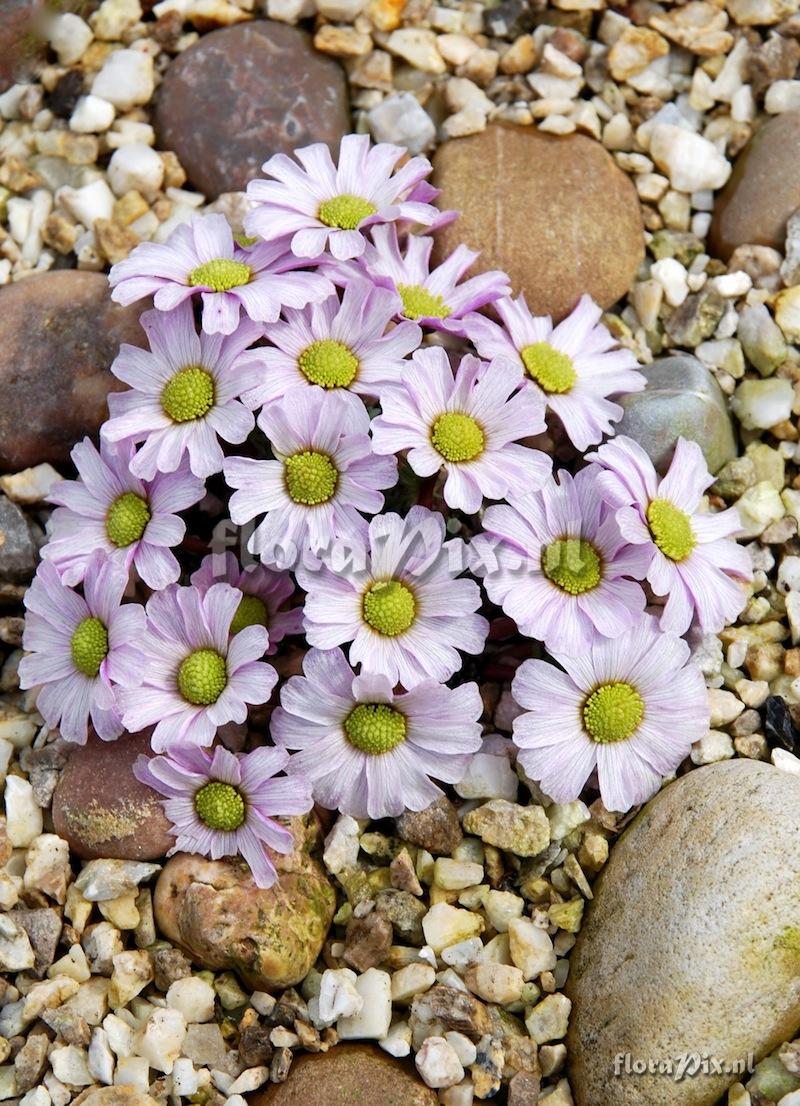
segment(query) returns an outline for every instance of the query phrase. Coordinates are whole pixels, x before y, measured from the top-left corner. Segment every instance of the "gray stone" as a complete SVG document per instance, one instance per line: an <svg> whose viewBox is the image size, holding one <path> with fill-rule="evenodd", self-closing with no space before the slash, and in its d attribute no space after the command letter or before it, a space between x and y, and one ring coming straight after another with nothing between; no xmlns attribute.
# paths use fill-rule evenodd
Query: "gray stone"
<svg viewBox="0 0 800 1106"><path fill-rule="evenodd" d="M715 473L737 455L736 442L724 395L712 374L693 356L681 354L656 360L650 366L639 366L648 381L645 391L617 397L625 412L616 428L617 434L623 434L637 441L646 451L658 469L663 472L669 465L678 436L696 441L702 447L710 472Z"/></svg>
<svg viewBox="0 0 800 1106"><path fill-rule="evenodd" d="M700 768L669 785L643 809L612 850L610 859L594 888L594 897L571 957L567 992L573 1003L567 1044L576 1106L713 1106L737 1075L701 1070L679 1082L663 1072L614 1076L615 1057L629 1053L634 1059L668 1060L686 1053L706 1054L723 1063L762 1057L795 1034L800 1026L800 878L800 778L755 761L735 760Z"/></svg>
<svg viewBox="0 0 800 1106"><path fill-rule="evenodd" d="M35 548L31 532L24 514L17 505L12 502L4 495L0 495L0 579L15 583L25 583L31 579L35 566Z"/></svg>
<svg viewBox="0 0 800 1106"><path fill-rule="evenodd" d="M10 911L9 915L18 926L25 930L33 948L35 960L31 973L38 979L44 978L48 969L54 961L62 928L61 914L57 908L32 908L34 909L18 908Z"/></svg>

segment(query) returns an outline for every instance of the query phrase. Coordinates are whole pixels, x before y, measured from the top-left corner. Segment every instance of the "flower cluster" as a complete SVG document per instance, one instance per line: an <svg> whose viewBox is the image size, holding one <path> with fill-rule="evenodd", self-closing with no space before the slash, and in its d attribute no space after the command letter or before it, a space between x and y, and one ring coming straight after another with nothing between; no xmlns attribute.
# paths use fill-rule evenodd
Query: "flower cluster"
<svg viewBox="0 0 800 1106"><path fill-rule="evenodd" d="M323 144L271 158L247 191L253 206L238 237L222 215L197 215L162 244L143 243L110 271L113 299L126 305L152 295L154 308L141 315L148 348L122 346L112 371L129 389L112 395L98 450L88 439L73 448L77 478L55 486L49 541L29 596L21 686L38 689L38 710L69 741L86 741L89 723L103 740L151 727L154 757L139 762L136 775L161 793L180 848L217 858L240 852L260 886L276 878L270 854L291 849L291 834L273 819L307 812L313 801L363 819L422 809L463 776L481 744L482 702L477 683L462 676L466 657L480 657L489 633L489 600L546 649L550 660L527 660L518 668L512 691L521 709L513 730L521 765L555 800L575 799L595 771L605 804L619 811L644 800L675 769L708 722L703 681L680 634L719 629L743 607L748 556L732 539L739 524L734 512L711 513L702 497L711 480L698 445L681 439L663 479L641 447L624 437L608 440L623 410L613 397L645 386L633 355L615 343L587 296L558 324L534 316L501 271L468 274L478 257L464 245L436 265L433 232L456 215L437 210L427 160L353 134L342 139L337 165ZM200 537L225 510L243 535L238 555ZM269 711L288 637L307 649ZM553 433L573 446L571 463L553 472Z"/></svg>

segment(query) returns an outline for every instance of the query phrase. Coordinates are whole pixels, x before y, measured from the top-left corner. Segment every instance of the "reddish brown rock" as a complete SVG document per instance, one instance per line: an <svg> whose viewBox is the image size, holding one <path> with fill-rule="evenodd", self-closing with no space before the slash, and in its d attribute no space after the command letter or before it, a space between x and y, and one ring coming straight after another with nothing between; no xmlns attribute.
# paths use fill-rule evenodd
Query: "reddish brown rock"
<svg viewBox="0 0 800 1106"><path fill-rule="evenodd" d="M252 1106L354 1106L437 1106L438 1100L436 1093L421 1082L410 1064L397 1061L375 1046L363 1044L344 1044L324 1053L301 1055L294 1061L287 1082L257 1093L249 1099Z"/></svg>
<svg viewBox="0 0 800 1106"><path fill-rule="evenodd" d="M36 28L37 15L42 9L42 0L0 0L0 94L12 85L28 76L36 64L44 56L45 45Z"/></svg>
<svg viewBox="0 0 800 1106"><path fill-rule="evenodd" d="M787 220L800 205L800 112L789 112L777 116L765 123L737 158L731 178L717 199L709 235L710 252L727 261L735 249L742 244L754 244L772 247L783 253Z"/></svg>
<svg viewBox="0 0 800 1106"><path fill-rule="evenodd" d="M260 20L221 29L203 37L171 63L158 93L155 117L159 148L175 151L192 184L211 199L223 192L243 190L269 156L321 141L338 150L339 139L351 129L346 80L339 62L314 52L309 34L299 28L276 22Z"/></svg>
<svg viewBox="0 0 800 1106"><path fill-rule="evenodd" d="M336 895L319 862L310 855L319 835L312 819L290 819L297 846L291 856L272 855L280 876L274 887L262 889L255 886L248 866L241 860L230 858L213 862L196 855L178 854L165 865L156 885L154 900L155 919L163 935L183 949L195 963L207 969L235 969L249 987L263 991L292 986L304 978L319 956L334 914Z"/></svg>
<svg viewBox="0 0 800 1106"><path fill-rule="evenodd" d="M142 304L122 307L110 302L106 277L100 273L66 270L32 276L0 289L0 470L15 471L46 461L61 466L67 459L72 445L87 434L95 436L107 415L107 394L126 387L108 371L122 341L144 346L144 334L138 322Z"/></svg>
<svg viewBox="0 0 800 1106"><path fill-rule="evenodd" d="M83 859L101 858L147 860L164 857L174 841L159 795L149 787L139 782L132 773L132 766L138 755L150 753L149 732L125 734L114 742L104 742L92 734L86 746L75 746L53 795L52 813L55 831L68 841L73 852Z"/></svg>
<svg viewBox="0 0 800 1106"><path fill-rule="evenodd" d="M563 317L586 292L605 308L616 302L631 287L645 250L639 202L633 184L598 142L584 135L552 136L533 129L491 125L482 133L444 143L434 156L434 182L442 191L439 206L460 210L461 218L437 234L437 255L439 260L462 242L482 252L474 271L502 269L509 273L515 294L524 291L529 306L537 313Z"/></svg>

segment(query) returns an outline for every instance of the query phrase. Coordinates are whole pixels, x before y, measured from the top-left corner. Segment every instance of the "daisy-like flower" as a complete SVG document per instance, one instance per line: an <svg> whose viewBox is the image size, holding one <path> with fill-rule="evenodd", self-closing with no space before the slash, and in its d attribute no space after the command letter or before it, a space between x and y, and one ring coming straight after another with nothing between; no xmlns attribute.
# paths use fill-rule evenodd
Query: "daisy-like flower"
<svg viewBox="0 0 800 1106"><path fill-rule="evenodd" d="M293 756L288 772L300 772L311 780L316 802L357 818L379 818L399 815L405 810L421 811L443 794L430 777L452 784L462 779L471 755L480 748L482 704L476 683L465 684L453 689L429 679L407 692L395 694L392 680L381 674L354 674L340 649L325 651L311 649L304 659L304 676L292 676L281 692L281 706L273 713L271 727L276 743L301 751Z"/></svg>
<svg viewBox="0 0 800 1106"><path fill-rule="evenodd" d="M394 226L380 226L372 229L371 238L359 263L359 270L377 285L389 288L399 295L401 303L401 317L419 322L424 327L447 331L463 336L466 332L464 318L480 308L510 295L509 277L503 271L491 271L461 280L480 254L461 244L440 264L431 270L430 261L434 240L430 235L408 235L403 254ZM332 265L328 270L334 280L344 281L345 269L338 271Z"/></svg>
<svg viewBox="0 0 800 1106"><path fill-rule="evenodd" d="M289 756L283 749L262 747L238 756L218 745L211 754L196 748L181 749L168 756L138 757L133 769L136 778L165 797L163 805L166 816L172 824L176 840L168 855L180 852L199 854L214 860L240 854L249 865L256 887L269 888L277 881L277 872L268 850L287 855L294 849L293 833L274 819L307 813L312 805L310 784L299 776L275 777L288 766Z"/></svg>
<svg viewBox="0 0 800 1106"><path fill-rule="evenodd" d="M61 481L52 488L49 500L60 505L51 515L51 538L42 551L42 558L54 564L65 584L74 585L83 579L93 555L98 549L123 568L126 578L132 566L147 586L157 590L177 581L181 567L170 549L183 539L186 526L178 513L198 502L204 494L204 483L190 473L185 463L174 473L157 475L150 481L140 480L129 471L135 448L131 442L111 443L101 440L99 453L88 437L73 448L71 456L80 476L79 480Z"/></svg>
<svg viewBox="0 0 800 1106"><path fill-rule="evenodd" d="M90 720L100 739L111 740L119 736L123 729L118 703L118 687L136 687L141 680L145 660L140 650L145 624L144 609L137 604L120 605L129 576L123 567L97 551L86 566L82 597L63 583L55 567L48 561L42 562L24 600L27 611L23 647L28 653L19 663L20 686L24 689L39 687L36 707L50 728L59 727L62 738L85 745Z"/></svg>
<svg viewBox="0 0 800 1106"><path fill-rule="evenodd" d="M196 588L173 585L152 595L147 604L147 631L141 646L145 655L143 685L134 691L122 691L124 727L134 732L155 725L151 743L156 753L178 745L210 745L218 728L229 722L243 723L247 717L247 704L266 703L278 677L271 665L261 661L269 642L266 628L250 624L231 637L231 627L241 602L241 592L223 582L210 587L204 595Z"/></svg>
<svg viewBox="0 0 800 1106"><path fill-rule="evenodd" d="M404 371L402 386L389 389L381 396L382 414L372 422L374 452L389 455L408 449L408 462L417 474L428 478L442 469L447 473L443 494L448 507L476 514L484 498L501 499L523 488L530 491L540 488L551 472L551 462L545 454L515 443L518 439L545 430L544 406L529 389L513 395L519 384L519 371L507 360L487 364L470 355L463 357L454 377L446 351L437 346L417 351Z"/></svg>
<svg viewBox="0 0 800 1106"><path fill-rule="evenodd" d="M388 677L391 686L400 683L408 690L429 679L445 682L462 666L459 650L476 655L482 650L488 631L488 622L476 612L481 602L479 587L473 580L458 578L467 560L461 541L445 542L445 523L442 515L416 505L404 519L392 512L371 519L362 563L352 562L335 570L324 564L313 571L304 565L297 568L298 583L308 592L305 608L305 626L308 643L321 649L331 649L350 642L349 663Z"/></svg>
<svg viewBox="0 0 800 1106"><path fill-rule="evenodd" d="M321 303L297 311L289 309L284 312L285 321L267 325L263 331L274 347L259 350L264 368L257 386L248 392L244 399L255 409L280 398L294 385L316 385L327 390L346 390L360 395L377 396L384 387L399 382L407 363L404 359L421 344L422 331L416 324L405 321L388 330L397 310L397 297L387 289L373 287L364 281L353 279L345 286L341 302L336 293Z"/></svg>
<svg viewBox="0 0 800 1106"><path fill-rule="evenodd" d="M325 391L317 386L294 388L282 398L262 410L257 423L270 442L276 459L267 461L236 457L227 458L223 468L228 485L238 490L231 497L229 507L232 521L239 526L266 513L249 541L248 549L268 564L292 563L302 551L328 549L333 542L357 538L367 527L361 512L372 514L381 510L385 499L379 490L393 486L397 478L396 458L378 458L372 453L369 435L369 416L364 406L345 393Z"/></svg>
<svg viewBox="0 0 800 1106"><path fill-rule="evenodd" d="M567 435L577 449L582 451L613 433L613 424L622 417L623 409L607 397L617 394L635 392L645 388L646 378L637 371L637 362L630 351L617 347L614 338L600 322L602 310L585 294L570 315L555 327L549 317L534 317L521 294L516 300L502 299L493 305L504 326L476 313L465 322L464 331L484 359L506 357L521 366L530 387L534 388L561 422Z"/></svg>
<svg viewBox="0 0 800 1106"><path fill-rule="evenodd" d="M221 213L193 217L191 224L178 226L163 244L145 242L137 246L127 258L115 264L109 274L113 301L127 305L152 294L157 310L168 311L198 294L202 302L202 329L208 333L232 334L240 321L241 309L251 319L263 322L277 320L282 306L300 307L326 298L332 291L331 283L321 273L291 272L302 264L288 249L288 241L259 242L251 248L236 246L229 224Z"/></svg>
<svg viewBox="0 0 800 1106"><path fill-rule="evenodd" d="M110 419L103 426L101 436L108 441L128 440L145 443L130 463L132 473L151 480L157 471L174 472L187 453L191 471L203 479L222 470L223 452L218 439L237 444L243 442L254 427L254 413L239 400L242 394L262 378L264 351L247 348L263 335L261 326L245 319L231 336L196 334L192 304L185 301L170 312L150 311L143 314L140 321L148 337L150 351L124 343L111 367L113 374L130 386L130 391L109 394Z"/></svg>
<svg viewBox="0 0 800 1106"><path fill-rule="evenodd" d="M597 639L581 656L553 655L564 671L542 660L526 660L519 668L512 684L512 697L527 711L513 721L514 742L519 748L518 759L529 777L539 782L544 791L559 803L577 799L590 776L596 769L602 800L607 809L622 812L647 800L690 752L691 745L708 730L709 712L705 683L699 668L690 661L690 649L682 639L659 632L655 620L647 616L613 642Z"/></svg>
<svg viewBox="0 0 800 1106"><path fill-rule="evenodd" d="M267 629L269 640L267 655L274 655L280 642L286 635L301 634L303 626L303 607L284 609L287 602L295 593L295 586L290 573L270 570L261 565L250 566L243 569L233 553L227 552L223 555L211 554L204 558L199 569L191 576L191 584L204 595L215 583L224 582L236 588L242 593L238 608L231 624L230 633L234 635L247 626L260 625Z"/></svg>
<svg viewBox="0 0 800 1106"><path fill-rule="evenodd" d="M396 165L407 152L403 147L382 143L370 148L369 136L350 134L341 139L338 167L334 164L326 144L316 144L294 151L297 162L284 154L275 154L261 168L273 181L255 180L248 183L247 194L258 206L245 217L246 232L269 240L291 235L291 251L300 258L315 258L328 248L335 258L343 260L361 256L365 246L364 230L376 224L404 221L426 225L437 223L442 214L427 201L436 193L428 186L420 187L431 171L431 163L425 157L413 157L395 171Z"/></svg>
<svg viewBox="0 0 800 1106"><path fill-rule="evenodd" d="M716 513L700 512L701 498L714 479L708 470L699 444L679 437L668 473L660 479L647 453L634 441L624 436L605 444L589 458L604 469L599 481L602 493L614 511L616 520L624 539L645 555L644 576L657 596L667 596L660 622L662 630L682 635L695 619L704 633L717 633L740 613L748 598L742 583L752 578L751 562L746 550L731 539L742 527L736 507Z"/></svg>
<svg viewBox="0 0 800 1106"><path fill-rule="evenodd" d="M482 520L486 533L473 539L474 571L483 577L487 593L517 624L522 633L544 642L548 650L571 655L582 654L599 635L614 639L641 617L646 602L642 587L634 580L642 579L648 556L642 548L625 544L612 512L603 502L597 469L589 466L573 477L561 470L558 481L550 479L540 491L515 499L512 505L491 505Z"/></svg>

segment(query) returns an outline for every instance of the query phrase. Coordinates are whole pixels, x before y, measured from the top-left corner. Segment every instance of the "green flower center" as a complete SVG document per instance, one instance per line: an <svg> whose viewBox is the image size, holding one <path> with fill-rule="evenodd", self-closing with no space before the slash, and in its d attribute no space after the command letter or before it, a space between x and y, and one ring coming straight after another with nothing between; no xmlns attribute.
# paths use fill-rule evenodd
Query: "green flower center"
<svg viewBox="0 0 800 1106"><path fill-rule="evenodd" d="M644 715L644 701L636 689L630 684L623 682L616 682L602 685L594 690L587 699L583 708L583 720L585 728L592 740L600 744L613 743L627 739L634 733L640 724Z"/></svg>
<svg viewBox="0 0 800 1106"><path fill-rule="evenodd" d="M447 461L454 462L472 461L482 453L485 440L483 431L475 419L468 415L456 412L449 412L440 416L433 425L431 439L433 446Z"/></svg>
<svg viewBox="0 0 800 1106"><path fill-rule="evenodd" d="M151 518L148 502L145 498L132 492L127 492L117 498L111 505L106 516L106 532L110 541L119 548L127 547L141 538Z"/></svg>
<svg viewBox="0 0 800 1106"><path fill-rule="evenodd" d="M364 619L369 626L383 636L394 637L407 631L413 623L416 615L416 601L413 593L405 584L393 579L373 583L363 596L362 609Z"/></svg>
<svg viewBox="0 0 800 1106"><path fill-rule="evenodd" d="M177 676L178 687L185 700L194 705L205 706L215 703L227 685L228 680L226 661L215 649L205 648L190 653L181 664Z"/></svg>
<svg viewBox="0 0 800 1106"><path fill-rule="evenodd" d="M362 220L376 213L377 207L369 201L361 197L350 194L344 194L322 202L318 211L318 219L327 226L345 230L352 230L357 228Z"/></svg>
<svg viewBox="0 0 800 1106"><path fill-rule="evenodd" d="M329 501L334 494L338 483L338 471L329 457L325 454L311 450L307 450L287 457L284 463L285 483L288 494L295 503L307 506L315 506Z"/></svg>
<svg viewBox="0 0 800 1106"><path fill-rule="evenodd" d="M236 830L245 822L245 805L241 794L234 786L220 781L212 781L203 786L194 796L195 811L202 822L210 828L219 831L231 832Z"/></svg>
<svg viewBox="0 0 800 1106"><path fill-rule="evenodd" d="M268 615L266 606L260 598L254 595L244 594L237 609L231 624L230 633L234 635L247 627L255 625L266 626L268 622Z"/></svg>
<svg viewBox="0 0 800 1106"><path fill-rule="evenodd" d="M345 733L350 744L360 751L373 755L379 755L390 751L405 740L406 732L406 719L400 712L385 704L358 704L344 721Z"/></svg>
<svg viewBox="0 0 800 1106"><path fill-rule="evenodd" d="M696 539L693 533L689 516L666 499L654 499L648 506L646 514L648 525L656 545L671 560L679 562L685 560L696 546Z"/></svg>
<svg viewBox="0 0 800 1106"><path fill-rule="evenodd" d="M243 232L240 232L233 235L235 241L243 248L249 248L256 244L259 240L258 236L254 236L248 235Z"/></svg>
<svg viewBox="0 0 800 1106"><path fill-rule="evenodd" d="M167 416L175 422L181 423L201 418L206 415L215 403L215 389L213 377L203 367L191 366L180 370L171 377L164 387L161 394L161 405Z"/></svg>
<svg viewBox="0 0 800 1106"><path fill-rule="evenodd" d="M451 310L440 295L432 293L421 285L414 285L398 284L397 289L403 305L403 314L408 318L414 320L424 317L439 318L443 319L451 315Z"/></svg>
<svg viewBox="0 0 800 1106"><path fill-rule="evenodd" d="M72 659L77 669L86 676L92 678L97 676L101 666L109 651L108 633L105 625L97 617L87 617L78 624L71 638L71 651Z"/></svg>
<svg viewBox="0 0 800 1106"><path fill-rule="evenodd" d="M356 375L359 365L358 360L348 347L341 342L331 339L322 339L314 342L300 354L298 361L300 369L310 383L329 389L349 387Z"/></svg>
<svg viewBox="0 0 800 1106"><path fill-rule="evenodd" d="M227 292L234 288L248 284L252 277L252 268L243 262L230 259L218 258L204 263L196 267L188 274L187 281L189 285L207 287L214 292Z"/></svg>
<svg viewBox="0 0 800 1106"><path fill-rule="evenodd" d="M545 548L542 557L542 570L549 580L562 590L574 596L585 593L598 585L602 577L602 565L600 557L595 548L589 542L582 539L558 539Z"/></svg>
<svg viewBox="0 0 800 1106"><path fill-rule="evenodd" d="M525 368L532 379L548 394L564 394L572 389L577 379L577 375L570 357L554 348L548 342L537 342L523 348L520 352Z"/></svg>

